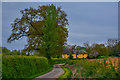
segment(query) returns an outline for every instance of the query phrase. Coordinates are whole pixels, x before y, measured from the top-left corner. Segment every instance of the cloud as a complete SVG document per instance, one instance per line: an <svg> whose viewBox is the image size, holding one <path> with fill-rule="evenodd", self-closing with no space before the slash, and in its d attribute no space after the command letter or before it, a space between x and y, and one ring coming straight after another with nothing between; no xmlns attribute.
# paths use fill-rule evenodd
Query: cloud
<svg viewBox="0 0 120 80"><path fill-rule="evenodd" d="M87 33L89 35L87 36L92 36L96 34L97 35L99 36L100 35L104 36L105 35L106 36L108 36L112 34L113 35L118 33L118 32L117 28L118 30L117 25L113 26L109 26L108 24L108 26L102 25L98 25L92 24L88 22L78 22L80 23L75 24L77 23L73 23L71 24L69 29L68 29L70 33L80 33L81 37L84 33L86 37ZM103 35L103 34L104 34L104 35Z"/></svg>
<svg viewBox="0 0 120 80"><path fill-rule="evenodd" d="M88 41L92 44L93 43L101 43L106 42L108 38L117 38L118 35L117 32L118 34L117 30L117 26L111 26L101 25L97 25L87 22L80 22L76 24L74 23L71 24L68 29L69 30L68 43L69 44L74 44L81 45L86 42Z"/></svg>
<svg viewBox="0 0 120 80"><path fill-rule="evenodd" d="M93 34L89 34L85 33L87 34L79 33L70 33L70 37L78 37L83 38L88 37L86 38L91 37L96 37L98 35Z"/></svg>

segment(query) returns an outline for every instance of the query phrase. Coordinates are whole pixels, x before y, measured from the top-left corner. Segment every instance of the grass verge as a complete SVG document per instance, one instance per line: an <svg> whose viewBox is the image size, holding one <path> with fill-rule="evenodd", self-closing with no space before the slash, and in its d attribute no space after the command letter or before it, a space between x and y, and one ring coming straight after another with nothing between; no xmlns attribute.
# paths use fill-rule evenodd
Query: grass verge
<svg viewBox="0 0 120 80"><path fill-rule="evenodd" d="M61 78L70 78L72 74L71 70L67 67L64 67L62 64L61 66L64 71L64 75L63 73L62 75L58 77L58 80Z"/></svg>

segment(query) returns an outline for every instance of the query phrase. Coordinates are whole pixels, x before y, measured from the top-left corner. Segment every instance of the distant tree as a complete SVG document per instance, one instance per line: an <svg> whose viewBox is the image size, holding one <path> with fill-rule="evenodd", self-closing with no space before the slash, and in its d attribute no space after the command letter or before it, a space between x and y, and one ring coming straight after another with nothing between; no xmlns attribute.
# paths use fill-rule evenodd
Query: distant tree
<svg viewBox="0 0 120 80"><path fill-rule="evenodd" d="M21 53L19 49L16 53L17 55L21 55Z"/></svg>
<svg viewBox="0 0 120 80"><path fill-rule="evenodd" d="M105 46L104 44L96 44L93 48L92 50L96 50L99 54L99 55L104 56L108 56L109 55L108 50Z"/></svg>
<svg viewBox="0 0 120 80"><path fill-rule="evenodd" d="M107 43L108 51L110 54L110 56L117 56L118 52L117 48L118 40L116 39L108 39Z"/></svg>
<svg viewBox="0 0 120 80"><path fill-rule="evenodd" d="M18 51L15 49L16 50L12 50L11 55L18 55L20 53L17 54Z"/></svg>
<svg viewBox="0 0 120 80"><path fill-rule="evenodd" d="M90 47L90 46L88 41L82 44L84 45L87 49Z"/></svg>
<svg viewBox="0 0 120 80"><path fill-rule="evenodd" d="M116 46L117 46L117 56L120 56L120 40Z"/></svg>
<svg viewBox="0 0 120 80"><path fill-rule="evenodd" d="M77 46L76 45L72 45L71 48L72 53L74 53L74 51L75 51Z"/></svg>
<svg viewBox="0 0 120 80"><path fill-rule="evenodd" d="M22 51L21 54L22 55L26 55L26 53Z"/></svg>
<svg viewBox="0 0 120 80"><path fill-rule="evenodd" d="M22 15L22 17L20 19L18 18L17 17L12 25L12 33L8 39L9 44L10 43L15 40L18 40L24 37L27 37L28 44L25 47L24 52L25 50L28 54L32 52L31 51L37 50L41 53L39 54L42 55L46 56L49 60L51 55L59 54L63 53L64 49L64 44L66 43L68 35L68 31L66 27L67 24L68 26L68 21L66 17L68 15L63 11L62 11L60 7L57 8L53 5L48 5L46 6L39 6L38 9L31 8L22 10L20 11ZM48 40L49 38L49 42ZM51 30L48 30L49 29Z"/></svg>
<svg viewBox="0 0 120 80"><path fill-rule="evenodd" d="M93 50L92 50L89 55L89 58L98 58L99 54L97 51Z"/></svg>
<svg viewBox="0 0 120 80"><path fill-rule="evenodd" d="M77 50L86 49L85 47L77 46L76 47Z"/></svg>
<svg viewBox="0 0 120 80"><path fill-rule="evenodd" d="M69 53L69 59L73 59L72 53Z"/></svg>
<svg viewBox="0 0 120 80"><path fill-rule="evenodd" d="M120 56L120 41L118 41L118 42L113 48L111 52L113 52L111 54L115 56Z"/></svg>
<svg viewBox="0 0 120 80"><path fill-rule="evenodd" d="M91 46L91 48L94 48L96 45L96 43L93 43Z"/></svg>
<svg viewBox="0 0 120 80"><path fill-rule="evenodd" d="M66 54L72 52L71 49L71 47L70 49L67 45L64 50L65 55Z"/></svg>
<svg viewBox="0 0 120 80"><path fill-rule="evenodd" d="M118 40L116 39L108 39L107 44L107 46L112 47L114 47L118 42Z"/></svg>
<svg viewBox="0 0 120 80"><path fill-rule="evenodd" d="M2 47L2 53L7 54L5 55L10 55L10 53L11 51L5 47Z"/></svg>
<svg viewBox="0 0 120 80"><path fill-rule="evenodd" d="M90 46L87 50L86 48L86 52L88 53L88 57L89 59L89 55L92 50Z"/></svg>

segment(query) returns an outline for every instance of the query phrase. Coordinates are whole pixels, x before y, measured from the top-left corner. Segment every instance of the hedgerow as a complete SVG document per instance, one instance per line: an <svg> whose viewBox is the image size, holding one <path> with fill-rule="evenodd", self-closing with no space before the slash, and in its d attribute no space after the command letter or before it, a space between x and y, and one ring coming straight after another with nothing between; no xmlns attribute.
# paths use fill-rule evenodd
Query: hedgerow
<svg viewBox="0 0 120 80"><path fill-rule="evenodd" d="M52 58L52 62L53 64L57 64L66 63L68 60L69 62L69 59L59 58Z"/></svg>
<svg viewBox="0 0 120 80"><path fill-rule="evenodd" d="M41 73L49 69L50 67L49 63L48 62L47 58L43 57L28 56L3 56L2 59L2 77L5 78L27 78L31 76L36 74Z"/></svg>

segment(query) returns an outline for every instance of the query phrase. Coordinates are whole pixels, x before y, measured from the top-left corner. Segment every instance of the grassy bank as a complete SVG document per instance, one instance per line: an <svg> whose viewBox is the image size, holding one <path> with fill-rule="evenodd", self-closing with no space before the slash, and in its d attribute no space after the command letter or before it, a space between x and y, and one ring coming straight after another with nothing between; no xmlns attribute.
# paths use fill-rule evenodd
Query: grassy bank
<svg viewBox="0 0 120 80"><path fill-rule="evenodd" d="M84 59L85 60L76 61L76 63L72 65L74 65L75 66L73 67L77 69L75 75L73 75L77 78L119 78L120 76L120 68L118 66L120 66L120 63L117 63L117 66L114 66L113 65L111 60L109 60L103 59L102 61L98 61L94 60Z"/></svg>

